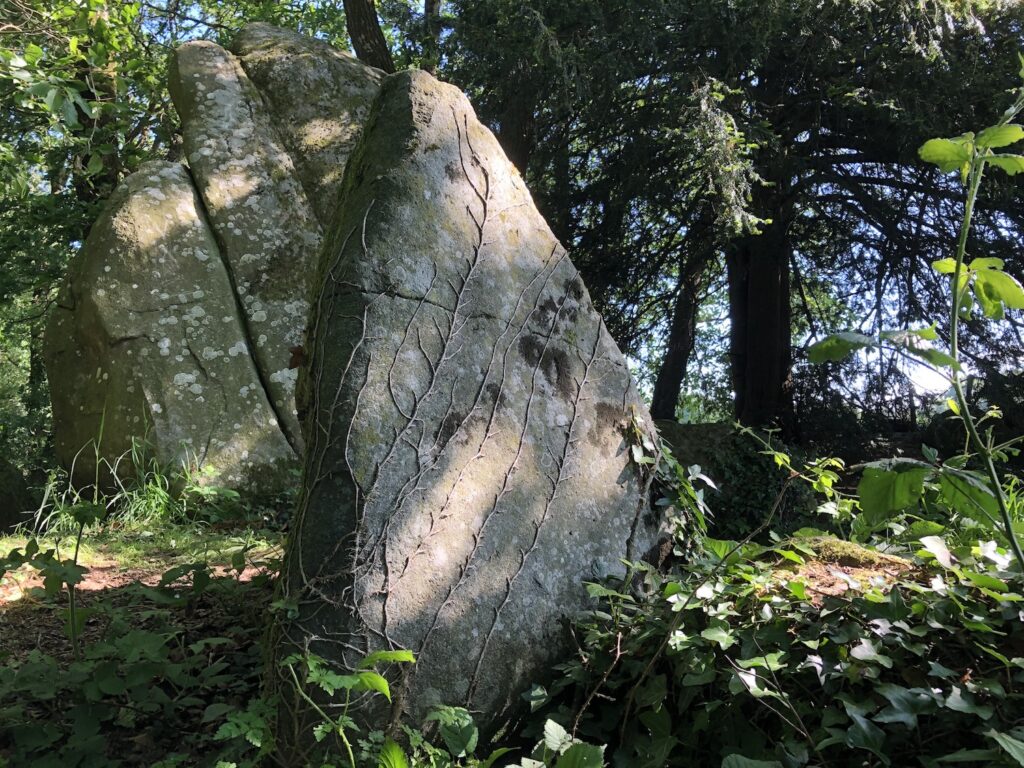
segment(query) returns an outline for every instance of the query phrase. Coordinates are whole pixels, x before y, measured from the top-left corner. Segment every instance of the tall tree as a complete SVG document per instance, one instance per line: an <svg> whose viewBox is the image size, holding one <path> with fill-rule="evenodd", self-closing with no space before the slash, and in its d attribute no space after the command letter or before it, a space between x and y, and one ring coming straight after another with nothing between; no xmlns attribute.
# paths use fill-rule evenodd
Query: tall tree
<svg viewBox="0 0 1024 768"><path fill-rule="evenodd" d="M365 63L389 73L394 73L395 67L390 48L381 28L374 0L343 0L347 27L352 44L358 58Z"/></svg>
<svg viewBox="0 0 1024 768"><path fill-rule="evenodd" d="M658 412L665 413L670 368L686 369L678 341L685 338L690 304L680 294L681 265L698 252L710 267L727 266L730 313L728 333L736 415L747 424L791 422L791 374L806 339L793 334L828 330L806 288L812 285L874 322L895 312L908 322L922 317L931 278L918 268L943 240L945 214L923 213L931 201L948 199L944 181L919 169L915 149L924 139L991 119L1001 92L1014 84L1024 9L1020 3L900 0L892 3L790 0L766 4L755 0L637 0L629 3L592 0L454 0L456 22L445 40L444 72L467 89L527 176L555 230L570 243L619 343L659 373ZM994 226L979 234L978 252L1008 249L1007 235ZM865 278L892 262L870 312ZM993 216L1012 221L1020 207L1013 194L993 203ZM811 276L802 294L794 287L793 264ZM716 223L699 238L694 231L709 207ZM822 269L835 271L827 282L816 279Z"/></svg>

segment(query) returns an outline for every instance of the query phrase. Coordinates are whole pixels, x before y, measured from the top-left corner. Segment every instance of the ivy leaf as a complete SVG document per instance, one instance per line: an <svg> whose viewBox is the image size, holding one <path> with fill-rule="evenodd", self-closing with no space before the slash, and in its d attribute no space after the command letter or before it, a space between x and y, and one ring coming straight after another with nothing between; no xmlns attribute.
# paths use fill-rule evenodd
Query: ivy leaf
<svg viewBox="0 0 1024 768"><path fill-rule="evenodd" d="M969 693L965 696L962 689L958 686L954 686L950 694L945 701L945 707L952 710L966 714L973 714L984 720L991 718L993 714L993 707L986 705L979 705L974 702L973 696Z"/></svg>
<svg viewBox="0 0 1024 768"><path fill-rule="evenodd" d="M998 593L1006 593L1009 589L1008 585L1000 579L989 574L980 573L970 570L965 570L962 575L979 588L986 589Z"/></svg>
<svg viewBox="0 0 1024 768"><path fill-rule="evenodd" d="M892 659L889 656L879 653L873 641L868 638L864 638L850 651L850 655L855 659L866 662L879 664L887 669L891 669L893 665Z"/></svg>
<svg viewBox="0 0 1024 768"><path fill-rule="evenodd" d="M963 165L970 162L971 150L965 137L959 137L955 139L933 139L926 142L918 150L919 156L923 161L937 165L944 174L960 170Z"/></svg>
<svg viewBox="0 0 1024 768"><path fill-rule="evenodd" d="M1024 171L1024 156L1007 154L996 154L986 158L987 163L997 166L1008 174L1012 176Z"/></svg>
<svg viewBox="0 0 1024 768"><path fill-rule="evenodd" d="M859 349L878 345L874 338L855 332L843 332L833 334L811 346L808 350L808 357L811 363L820 363L828 361L838 361L844 359L852 352Z"/></svg>
<svg viewBox="0 0 1024 768"><path fill-rule="evenodd" d="M727 628L717 626L706 629L700 633L703 638L715 643L723 650L726 650L735 644L736 641L732 634Z"/></svg>
<svg viewBox="0 0 1024 768"><path fill-rule="evenodd" d="M1024 138L1024 127L1017 124L1008 124L989 127L981 131L976 138L976 145L980 148L1001 148L1017 142Z"/></svg>
<svg viewBox="0 0 1024 768"><path fill-rule="evenodd" d="M946 569L953 569L952 557L944 541L939 536L926 536L919 539L926 551L932 554L939 563Z"/></svg>
<svg viewBox="0 0 1024 768"><path fill-rule="evenodd" d="M848 712L854 724L848 730L846 736L846 743L849 747L863 749L872 752L882 759L885 764L889 766L890 762L884 754L885 733L876 725L863 716L854 712Z"/></svg>
<svg viewBox="0 0 1024 768"><path fill-rule="evenodd" d="M918 727L918 715L927 713L935 709L935 702L932 696L923 689L909 689L895 684L885 683L876 686L874 690L889 701L889 706L884 709L872 718L875 722L886 723L901 723L911 730Z"/></svg>

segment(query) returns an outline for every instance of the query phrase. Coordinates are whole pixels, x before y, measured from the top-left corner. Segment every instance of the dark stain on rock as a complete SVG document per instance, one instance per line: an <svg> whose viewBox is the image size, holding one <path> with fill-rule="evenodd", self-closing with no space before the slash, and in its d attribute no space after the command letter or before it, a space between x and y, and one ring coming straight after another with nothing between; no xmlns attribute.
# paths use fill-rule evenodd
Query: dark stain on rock
<svg viewBox="0 0 1024 768"><path fill-rule="evenodd" d="M559 308L551 296L546 299L539 306L542 316L545 321L549 321L551 316L557 315Z"/></svg>
<svg viewBox="0 0 1024 768"><path fill-rule="evenodd" d="M548 345L546 349L542 338L532 334L521 337L519 344L519 351L529 365L535 368L540 367L542 372L549 383L553 387L564 397L569 398L574 397L576 393L576 384L572 372L571 357L562 349L553 345Z"/></svg>
<svg viewBox="0 0 1024 768"><path fill-rule="evenodd" d="M489 401L495 405L495 408L502 407L506 404L507 398L500 385L494 381L485 386L485 392L488 397Z"/></svg>
<svg viewBox="0 0 1024 768"><path fill-rule="evenodd" d="M612 455L619 448L619 441L608 439L612 434L621 436L625 435L626 430L625 415L621 406L610 402L599 402L595 405L595 424L588 434L587 439L591 444L601 449L602 453L607 456Z"/></svg>
<svg viewBox="0 0 1024 768"><path fill-rule="evenodd" d="M577 302L581 301L584 294L583 283L580 277L576 275L576 277L567 279L564 283L563 287L567 295Z"/></svg>
<svg viewBox="0 0 1024 768"><path fill-rule="evenodd" d="M449 442L459 429L466 417L463 413L454 410L448 412L442 421L438 434L437 442L439 446L443 447Z"/></svg>
<svg viewBox="0 0 1024 768"><path fill-rule="evenodd" d="M519 352L530 366L537 366L544 351L544 345L543 341L540 337L530 334L526 334L521 337L518 344Z"/></svg>
<svg viewBox="0 0 1024 768"><path fill-rule="evenodd" d="M462 176L462 170L453 162L452 162L445 165L444 171L449 180L453 182L458 181Z"/></svg>

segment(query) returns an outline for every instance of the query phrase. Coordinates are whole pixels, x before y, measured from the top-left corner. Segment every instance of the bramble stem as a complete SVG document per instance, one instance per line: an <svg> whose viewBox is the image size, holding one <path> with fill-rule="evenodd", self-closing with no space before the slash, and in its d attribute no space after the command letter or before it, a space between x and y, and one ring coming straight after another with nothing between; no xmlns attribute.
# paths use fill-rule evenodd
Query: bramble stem
<svg viewBox="0 0 1024 768"><path fill-rule="evenodd" d="M975 149L969 172L968 191L963 219L958 239L954 270L952 274L952 298L950 316L950 353L955 362L951 379L956 399L970 442L984 463L992 491L997 503L1004 531L1020 567L1024 572L1024 553L1013 529L1012 518L992 456L994 450L982 440L962 386L959 362L959 323L962 298L968 287L966 279L961 285L960 277L966 252L966 246L978 192L984 174L985 156ZM1001 122L1007 122L1017 111L1010 109Z"/></svg>

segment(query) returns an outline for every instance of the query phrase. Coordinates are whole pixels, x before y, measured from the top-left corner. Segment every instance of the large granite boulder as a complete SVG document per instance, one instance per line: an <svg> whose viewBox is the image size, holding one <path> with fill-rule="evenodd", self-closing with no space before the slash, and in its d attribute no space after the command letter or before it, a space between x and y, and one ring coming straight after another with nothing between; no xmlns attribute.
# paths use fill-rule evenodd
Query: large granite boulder
<svg viewBox="0 0 1024 768"><path fill-rule="evenodd" d="M284 570L285 598L298 604L298 618L283 624L282 654L306 648L350 669L365 652L404 647L418 656L395 699L415 723L435 704L465 705L491 727L516 708L520 693L570 649L563 619L591 606L583 582L625 572L621 558L640 558L656 539L658 521L647 504L648 475L631 460L631 438L654 431L624 360L592 304L580 275L535 208L524 183L460 91L415 70L386 78L345 176L334 225L321 253L303 381L308 392L304 489Z"/></svg>
<svg viewBox="0 0 1024 768"><path fill-rule="evenodd" d="M209 42L191 42L175 50L169 86L181 117L188 165L152 164L125 180L76 258L47 331L47 358L58 456L85 483L95 477L95 444L106 465L114 465L136 440L146 440L165 464L193 463L213 467L207 481L250 491L278 491L289 486L302 449L294 392L322 224L334 211L340 177L379 85L381 74L320 42L258 23L240 32L235 55Z"/></svg>
<svg viewBox="0 0 1024 768"><path fill-rule="evenodd" d="M271 491L296 459L278 424L250 352L250 343L227 269L186 169L176 163L152 162L119 185L74 263L47 328L46 362L49 375L57 453L83 483L91 481L95 472L95 446L110 466L131 449L133 440L145 439L164 462L187 461L215 469L214 483ZM101 475L114 468L101 465Z"/></svg>

